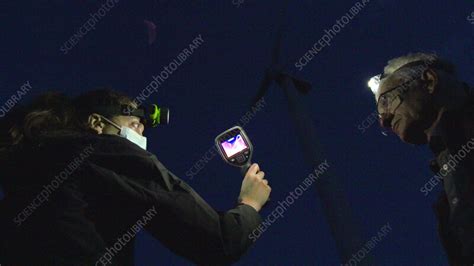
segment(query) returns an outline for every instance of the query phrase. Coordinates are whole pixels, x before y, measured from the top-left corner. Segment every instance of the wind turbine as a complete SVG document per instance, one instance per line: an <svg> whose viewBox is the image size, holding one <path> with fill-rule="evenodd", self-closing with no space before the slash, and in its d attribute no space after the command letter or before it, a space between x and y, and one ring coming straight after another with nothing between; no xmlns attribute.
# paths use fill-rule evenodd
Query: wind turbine
<svg viewBox="0 0 474 266"><path fill-rule="evenodd" d="M281 13L280 24L276 33L276 40L272 52L272 57L271 64L266 70L258 91L251 105L254 106L266 93L271 86L275 83L283 90L288 101L288 106L306 162L314 169L323 159L321 146L318 141L316 129L309 114L304 106L299 100L300 94L306 95L312 87L310 83L296 78L285 72L286 65L281 68L279 64L281 45L283 30L283 24L288 6L289 1L285 0ZM365 242L361 236L357 227L354 222L353 214L342 187L342 182L334 175L330 175L330 169L324 177L315 182L316 190L321 202L324 215L329 226L333 237L342 263L347 263L363 246ZM372 260L368 254L365 258L358 265L370 265Z"/></svg>

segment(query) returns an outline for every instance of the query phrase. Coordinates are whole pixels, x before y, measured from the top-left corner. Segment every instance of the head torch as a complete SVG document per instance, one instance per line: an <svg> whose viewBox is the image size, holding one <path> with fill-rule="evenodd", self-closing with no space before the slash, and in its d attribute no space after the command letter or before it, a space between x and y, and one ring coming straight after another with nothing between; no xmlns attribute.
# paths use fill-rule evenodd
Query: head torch
<svg viewBox="0 0 474 266"><path fill-rule="evenodd" d="M371 90L374 95L377 95L380 85L381 77L383 75L379 74L371 78L368 82L368 86Z"/></svg>
<svg viewBox="0 0 474 266"><path fill-rule="evenodd" d="M118 116L116 115L131 116L135 116L140 118L140 122L144 124L145 126L156 127L159 125L164 125L169 124L169 117L170 113L169 109L165 107L161 107L155 104L148 105L142 105L135 109L132 105L109 106L105 106L94 108L94 112L97 112L107 117Z"/></svg>
<svg viewBox="0 0 474 266"><path fill-rule="evenodd" d="M413 80L418 79L422 76L423 72L429 68L435 68L440 67L440 63L438 61L428 60L416 60L418 61L413 61L405 64L399 67L393 74L396 72L404 71L408 70L406 74L409 80ZM387 78L388 74L384 73L373 77L369 80L368 85L375 96L379 95L379 90L380 84L383 79ZM376 101L380 100L376 98Z"/></svg>

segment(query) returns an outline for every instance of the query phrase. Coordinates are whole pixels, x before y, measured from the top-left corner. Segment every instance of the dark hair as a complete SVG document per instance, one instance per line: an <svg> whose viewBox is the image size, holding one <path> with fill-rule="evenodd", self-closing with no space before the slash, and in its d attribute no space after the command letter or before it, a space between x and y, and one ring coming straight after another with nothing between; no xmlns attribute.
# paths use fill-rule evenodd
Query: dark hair
<svg viewBox="0 0 474 266"><path fill-rule="evenodd" d="M129 104L133 102L129 97L122 93L106 88L86 92L72 100L62 93L53 91L45 93L33 99L31 103L25 106L19 105L14 108L4 117L0 121L0 149L22 142L29 142L33 143L38 142L41 137L47 135L53 135L58 132L66 130L77 131L88 131L87 121L90 114L94 113L96 108L101 106Z"/></svg>
<svg viewBox="0 0 474 266"><path fill-rule="evenodd" d="M68 128L73 117L73 109L68 97L61 93L52 91L53 92L47 92L33 99L31 103L27 105L19 105L12 109L5 117L0 120L0 135L2 138L0 145L2 147L19 143L22 141L34 142L43 134L49 131Z"/></svg>
<svg viewBox="0 0 474 266"><path fill-rule="evenodd" d="M99 89L96 89L85 93L77 97L73 100L73 104L75 108L76 114L77 124L80 125L85 126L90 115L95 112L98 112L98 107L108 106L112 106L129 105L133 103L133 100L125 94L108 88L103 88ZM112 118L104 114L108 119Z"/></svg>

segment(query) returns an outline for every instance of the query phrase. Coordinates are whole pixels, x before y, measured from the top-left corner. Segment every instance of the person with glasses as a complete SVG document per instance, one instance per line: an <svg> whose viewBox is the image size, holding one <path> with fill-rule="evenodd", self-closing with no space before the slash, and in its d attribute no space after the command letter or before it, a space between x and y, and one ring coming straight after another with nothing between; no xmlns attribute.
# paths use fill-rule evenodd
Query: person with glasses
<svg viewBox="0 0 474 266"><path fill-rule="evenodd" d="M437 218L440 237L451 265L474 265L474 97L467 83L460 81L456 74L455 65L433 54L415 53L396 58L389 61L383 73L372 78L368 84L375 96L380 125L396 134L403 142L418 145L428 144L435 157L431 162L430 167L440 179L444 189L434 207ZM431 191L432 187L425 186L419 190L426 195Z"/></svg>

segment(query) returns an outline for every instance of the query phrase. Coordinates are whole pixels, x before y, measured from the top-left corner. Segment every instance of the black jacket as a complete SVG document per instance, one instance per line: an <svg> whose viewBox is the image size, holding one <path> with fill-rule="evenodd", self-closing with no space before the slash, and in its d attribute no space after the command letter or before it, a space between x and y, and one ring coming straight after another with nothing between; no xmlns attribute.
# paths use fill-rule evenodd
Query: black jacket
<svg viewBox="0 0 474 266"><path fill-rule="evenodd" d="M12 265L111 265L133 265L133 237L142 226L177 255L182 256L197 264L208 265L223 265L237 261L246 251L252 243L249 235L262 221L257 211L248 205L239 205L226 212L217 212L210 206L188 185L164 167L154 155L119 136L84 134L63 132L43 138L38 145L25 144L12 147L0 157L0 182L7 196L0 203L0 262L1 266Z"/></svg>
<svg viewBox="0 0 474 266"><path fill-rule="evenodd" d="M452 110L442 113L437 122L430 131L430 147L436 157L431 163L431 169L441 178L444 190L433 207L438 220L439 235L451 265L474 265L474 100L459 110Z"/></svg>

